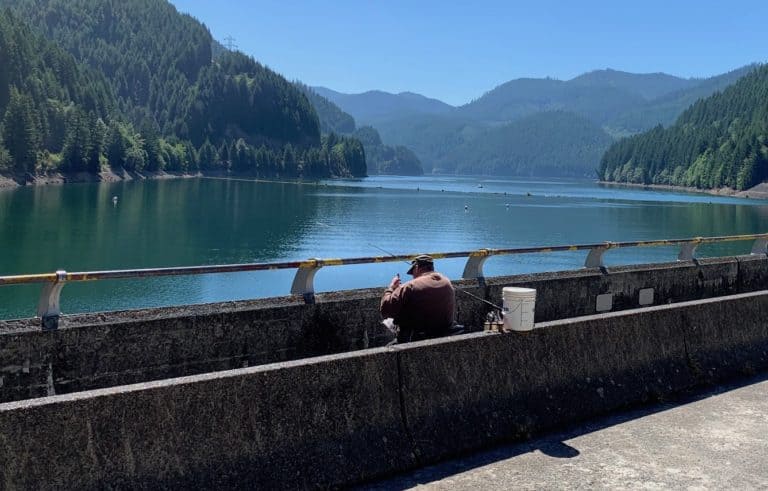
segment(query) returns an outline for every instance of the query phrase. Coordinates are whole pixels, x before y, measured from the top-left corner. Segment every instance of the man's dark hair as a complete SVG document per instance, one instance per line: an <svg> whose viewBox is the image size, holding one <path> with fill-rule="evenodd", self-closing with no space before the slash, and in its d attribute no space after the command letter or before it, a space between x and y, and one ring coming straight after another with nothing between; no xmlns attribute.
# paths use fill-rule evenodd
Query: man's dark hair
<svg viewBox="0 0 768 491"><path fill-rule="evenodd" d="M425 271L434 271L434 263L423 262L419 264L419 269Z"/></svg>

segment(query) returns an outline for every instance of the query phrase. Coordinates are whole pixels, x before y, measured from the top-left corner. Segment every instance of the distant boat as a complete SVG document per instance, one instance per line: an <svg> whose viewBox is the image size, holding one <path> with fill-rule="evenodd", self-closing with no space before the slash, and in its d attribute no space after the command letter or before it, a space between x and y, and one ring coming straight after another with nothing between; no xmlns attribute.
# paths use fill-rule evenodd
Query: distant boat
<svg viewBox="0 0 768 491"><path fill-rule="evenodd" d="M118 202L118 196L113 196L112 199L113 204L116 205Z"/></svg>
<svg viewBox="0 0 768 491"><path fill-rule="evenodd" d="M478 187L479 188L483 188L483 185L482 184L478 184L477 188Z"/></svg>

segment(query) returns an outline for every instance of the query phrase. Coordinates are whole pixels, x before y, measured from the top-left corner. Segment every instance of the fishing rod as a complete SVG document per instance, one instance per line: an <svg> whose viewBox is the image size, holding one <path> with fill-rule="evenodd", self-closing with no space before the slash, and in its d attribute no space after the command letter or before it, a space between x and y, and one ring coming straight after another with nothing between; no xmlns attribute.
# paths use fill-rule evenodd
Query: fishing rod
<svg viewBox="0 0 768 491"><path fill-rule="evenodd" d="M456 289L459 291L469 296L490 306L497 310L502 311L503 311L503 308L483 298L468 292L468 291L460 289Z"/></svg>
<svg viewBox="0 0 768 491"><path fill-rule="evenodd" d="M377 249L392 257L397 257L396 255L374 244L370 243L368 243L368 245ZM404 262L410 265L411 264L410 262L406 260L402 260L402 262Z"/></svg>
<svg viewBox="0 0 768 491"><path fill-rule="evenodd" d="M483 298L468 292L462 289L455 289L461 292L496 309L496 310L503 311L503 308ZM368 245L377 249L387 254L392 257L396 257L396 255L372 243L368 243ZM407 261L403 260L403 261L410 265L411 263Z"/></svg>

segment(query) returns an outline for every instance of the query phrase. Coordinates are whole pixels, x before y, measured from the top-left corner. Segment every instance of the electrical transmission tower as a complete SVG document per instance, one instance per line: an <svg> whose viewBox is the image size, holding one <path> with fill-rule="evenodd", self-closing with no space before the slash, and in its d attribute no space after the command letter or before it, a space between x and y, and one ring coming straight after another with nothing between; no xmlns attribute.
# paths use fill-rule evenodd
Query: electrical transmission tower
<svg viewBox="0 0 768 491"><path fill-rule="evenodd" d="M225 44L224 42L224 46L228 51L233 51L237 49L237 45L234 43L235 39L231 36L228 36L224 38Z"/></svg>

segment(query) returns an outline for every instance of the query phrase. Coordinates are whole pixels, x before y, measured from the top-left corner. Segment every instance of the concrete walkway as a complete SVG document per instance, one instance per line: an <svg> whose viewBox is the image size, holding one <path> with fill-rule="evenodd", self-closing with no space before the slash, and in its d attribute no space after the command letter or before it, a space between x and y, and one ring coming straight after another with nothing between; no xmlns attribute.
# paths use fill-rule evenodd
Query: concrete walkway
<svg viewBox="0 0 768 491"><path fill-rule="evenodd" d="M663 404L594 421L577 428L522 444L507 446L419 470L411 474L368 485L363 489L404 489L408 488L465 490L556 489L768 489L768 376L762 376L732 386L722 387L673 403Z"/></svg>

